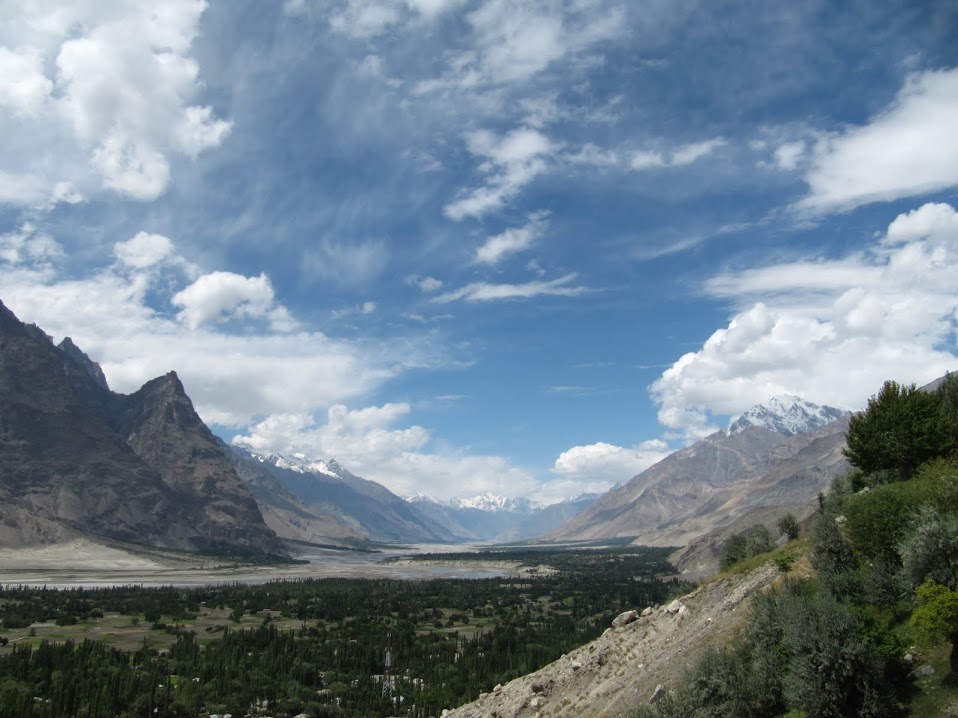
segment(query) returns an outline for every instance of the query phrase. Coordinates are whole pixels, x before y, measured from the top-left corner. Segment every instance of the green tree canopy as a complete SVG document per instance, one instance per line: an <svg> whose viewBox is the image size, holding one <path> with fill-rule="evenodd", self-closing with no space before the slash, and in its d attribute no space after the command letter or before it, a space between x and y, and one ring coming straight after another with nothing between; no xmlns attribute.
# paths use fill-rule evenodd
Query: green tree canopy
<svg viewBox="0 0 958 718"><path fill-rule="evenodd" d="M931 393L919 390L913 385L904 387L893 381L886 381L879 393L870 399L865 410L851 418L844 452L851 464L866 473L893 472L898 480L908 480L919 466L926 461L949 454L955 447L958 426L954 414L946 409L950 388ZM954 381L949 376L946 385Z"/></svg>

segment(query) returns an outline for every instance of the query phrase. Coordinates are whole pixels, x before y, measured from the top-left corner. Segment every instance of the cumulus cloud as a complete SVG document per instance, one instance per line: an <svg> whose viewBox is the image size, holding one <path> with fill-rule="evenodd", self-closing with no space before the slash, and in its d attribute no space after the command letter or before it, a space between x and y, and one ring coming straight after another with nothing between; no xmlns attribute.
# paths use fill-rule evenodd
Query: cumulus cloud
<svg viewBox="0 0 958 718"><path fill-rule="evenodd" d="M668 444L664 440L654 439L626 448L600 442L589 445L573 447L559 455L552 468L553 473L564 477L606 483L608 488L613 484L627 481L667 456L670 452Z"/></svg>
<svg viewBox="0 0 958 718"><path fill-rule="evenodd" d="M472 132L466 135L467 147L473 155L483 160L480 170L487 175L486 181L480 186L461 193L459 197L444 208L445 215L456 222L468 217L480 217L499 208L547 168L547 160L556 148L544 134L532 128L520 128L501 136L486 130Z"/></svg>
<svg viewBox="0 0 958 718"><path fill-rule="evenodd" d="M824 136L815 146L805 178L810 194L796 205L800 209L816 212L845 211L864 204L915 196L955 186L958 182L958 137L954 130L958 123L958 68L917 73L909 78L890 107L863 126Z"/></svg>
<svg viewBox="0 0 958 718"><path fill-rule="evenodd" d="M191 45L207 3L196 0L170 0L161 11L134 3L75 3L57 7L47 4L14 4L8 8L0 34L0 131L17 133L19 147L3 149L0 158L21 187L19 193L0 184L0 202L36 206L105 190L146 202L163 194L171 179L170 158L176 154L193 157L203 150L220 145L231 129L231 123L216 117L211 107L194 102L202 89L197 62L191 55ZM67 196L56 188L66 183L74 188Z"/></svg>
<svg viewBox="0 0 958 718"><path fill-rule="evenodd" d="M541 296L578 296L588 291L585 286L570 285L577 278L577 274L571 273L553 280L543 281L533 281L520 284L495 284L479 282L470 284L459 289L436 296L432 301L439 303L446 303L463 300L470 302L491 301L513 299L525 299Z"/></svg>
<svg viewBox="0 0 958 718"><path fill-rule="evenodd" d="M549 213L539 212L530 216L526 224L517 228L509 228L497 235L490 237L476 251L475 262L480 263L494 265L507 256L526 250L538 239L543 235L547 226L546 219Z"/></svg>
<svg viewBox="0 0 958 718"><path fill-rule="evenodd" d="M248 433L234 438L234 442L285 453L302 453L310 457L324 459L334 458L353 473L382 484L397 494L406 496L422 492L442 498L448 498L487 491L507 495L524 495L537 490L538 484L528 472L514 466L505 458L491 455L472 455L446 450L432 449L430 432L422 426L396 426L406 421L411 407L405 403L392 403L352 410L343 404L329 407L322 423L315 422L310 416L301 414L272 416L251 427Z"/></svg>
<svg viewBox="0 0 958 718"><path fill-rule="evenodd" d="M951 205L930 203L895 218L885 234L867 252L831 260L813 259L717 275L704 284L707 294L736 302L741 307L725 328L717 330L698 351L687 353L649 387L659 407L659 421L689 441L718 429L715 418L735 415L778 394L797 394L812 401L850 409L859 409L886 379L923 383L956 368L955 337L958 319L958 214Z"/></svg>
<svg viewBox="0 0 958 718"><path fill-rule="evenodd" d="M119 262L76 276L59 270L69 259L55 243L29 226L0 238L0 297L24 321L35 322L54 337L70 336L102 366L113 389L127 393L137 390L146 380L176 369L202 417L208 422L238 426L265 415L306 413L364 396L410 367L428 366L441 361L439 353L426 341L395 337L388 343L336 339L314 330L289 331L294 320L275 297L267 276L247 277L226 272L208 272L183 288L182 259L168 253L166 242L157 235L138 234L130 241L117 243ZM182 321L164 311L169 304L181 308Z"/></svg>
<svg viewBox="0 0 958 718"><path fill-rule="evenodd" d="M236 318L268 319L272 328L279 331L292 331L297 325L285 307L277 303L271 282L265 274L254 277L247 277L233 273L218 271L201 276L190 285L170 298L173 305L182 308L176 317L193 330L209 324L222 323Z"/></svg>
<svg viewBox="0 0 958 718"><path fill-rule="evenodd" d="M44 75L43 58L35 48L27 48L19 52L15 52L6 47L0 47L0 108L22 117L33 117L39 114L43 106L47 101L53 89L53 83Z"/></svg>
<svg viewBox="0 0 958 718"><path fill-rule="evenodd" d="M114 243L114 253L123 265L136 269L144 269L160 263L173 255L174 249L173 244L170 239L162 235L149 233L141 231L129 240Z"/></svg>

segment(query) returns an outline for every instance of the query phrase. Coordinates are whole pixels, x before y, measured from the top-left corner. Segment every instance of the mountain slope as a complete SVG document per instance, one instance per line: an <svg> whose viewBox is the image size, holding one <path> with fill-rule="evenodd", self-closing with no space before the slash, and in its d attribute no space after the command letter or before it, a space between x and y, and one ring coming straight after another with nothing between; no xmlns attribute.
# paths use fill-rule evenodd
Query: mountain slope
<svg viewBox="0 0 958 718"><path fill-rule="evenodd" d="M648 702L659 684L673 690L682 679L685 670L706 647L720 647L727 644L742 628L751 598L772 584L779 574L774 566L767 564L747 574L725 576L704 585L678 600L684 608L672 613L665 607L652 608L648 614L623 625L610 627L597 639L533 673L512 680L471 703L443 713L446 718L535 718L540 715L555 718L624 718L632 714L638 705ZM639 605L631 608L641 612L647 607Z"/></svg>
<svg viewBox="0 0 958 718"><path fill-rule="evenodd" d="M359 526L341 519L331 513L324 513L311 508L285 489L266 467L243 450L222 444L236 472L248 487L256 500L266 523L280 538L322 545L350 543L367 539L368 535Z"/></svg>
<svg viewBox="0 0 958 718"><path fill-rule="evenodd" d="M589 540L618 537L634 537L637 544L682 546L719 527L729 525L762 508L764 520L792 510L806 514L820 491L825 490L834 476L848 469L842 453L848 413L804 403L791 402L750 410L727 431L720 431L671 455L596 501L591 507L543 538L550 540ZM800 405L804 422L796 421L789 408ZM822 425L836 411L841 418Z"/></svg>
<svg viewBox="0 0 958 718"><path fill-rule="evenodd" d="M65 350L58 348L35 326L23 324L0 302L0 540L8 547L50 542L85 534L166 548L235 551L258 554L284 553L276 537L263 523L246 488L218 462L208 444L211 436L194 411L174 374L129 397L111 393L97 377L94 364L69 342Z"/></svg>
<svg viewBox="0 0 958 718"><path fill-rule="evenodd" d="M259 452L237 443L234 448L261 464L283 487L308 507L320 513L334 516L340 522L378 541L450 542L458 540L454 534L421 512L414 506L379 484L354 475L334 461L321 461L302 456L289 457L271 452Z"/></svg>

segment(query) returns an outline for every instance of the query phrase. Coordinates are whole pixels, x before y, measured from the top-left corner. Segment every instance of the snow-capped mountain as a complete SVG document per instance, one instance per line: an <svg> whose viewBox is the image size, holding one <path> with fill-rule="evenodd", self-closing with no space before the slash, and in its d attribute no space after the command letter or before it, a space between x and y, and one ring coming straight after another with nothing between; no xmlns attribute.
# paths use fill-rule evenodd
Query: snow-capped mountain
<svg viewBox="0 0 958 718"><path fill-rule="evenodd" d="M750 426L762 427L786 436L809 433L850 414L850 412L833 407L818 405L793 395L782 395L771 398L767 403L754 406L732 422L728 429L728 435L738 434Z"/></svg>
<svg viewBox="0 0 958 718"><path fill-rule="evenodd" d="M598 494L587 494L555 504L546 506L525 497L510 498L487 493L468 499L456 498L444 501L428 495L418 494L406 499L422 512L462 539L476 541L515 541L529 539L552 530L576 514L584 510L597 498Z"/></svg>
<svg viewBox="0 0 958 718"><path fill-rule="evenodd" d="M505 497L488 492L471 498L453 499L448 503L455 508L467 508L494 512L501 511L517 513L528 513L543 508L543 504L524 497Z"/></svg>

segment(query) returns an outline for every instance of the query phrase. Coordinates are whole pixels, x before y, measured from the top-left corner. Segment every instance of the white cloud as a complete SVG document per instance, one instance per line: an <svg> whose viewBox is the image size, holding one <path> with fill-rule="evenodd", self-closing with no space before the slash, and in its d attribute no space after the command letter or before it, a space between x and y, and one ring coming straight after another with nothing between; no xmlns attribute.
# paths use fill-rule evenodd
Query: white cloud
<svg viewBox="0 0 958 718"><path fill-rule="evenodd" d="M500 137L489 131L482 130L469 133L466 137L467 146L473 155L484 160L479 169L489 176L482 186L465 192L456 200L446 205L443 212L452 220L459 221L467 217L480 217L499 208L518 193L548 166L546 161L556 148L545 135L532 128L520 128Z"/></svg>
<svg viewBox="0 0 958 718"><path fill-rule="evenodd" d="M585 286L569 286L576 278L577 274L568 274L557 279L546 281L535 281L519 284L494 284L478 282L470 284L462 288L435 297L432 301L439 303L446 303L462 300L471 302L486 301L494 301L512 299L525 299L541 296L578 296L588 291Z"/></svg>
<svg viewBox="0 0 958 718"><path fill-rule="evenodd" d="M418 425L398 426L410 413L409 404L395 403L352 410L344 405L333 406L327 411L324 424L316 424L310 416L301 414L271 416L252 427L247 434L233 439L260 449L268 449L282 453L301 453L314 458L335 459L353 473L382 484L398 495L406 496L421 492L443 498L471 495L488 491L511 496L533 493L539 486L527 472L512 465L503 456L475 455L445 450L431 450L431 438L428 430Z"/></svg>
<svg viewBox="0 0 958 718"><path fill-rule="evenodd" d="M928 204L895 218L885 235L868 252L832 260L808 260L719 275L704 284L707 294L733 300L741 306L726 328L717 330L699 350L680 357L649 389L659 406L659 422L691 440L717 429L714 417L735 415L777 394L794 393L817 403L859 409L886 379L923 383L956 368L955 333L958 328L958 213L948 204Z"/></svg>
<svg viewBox="0 0 958 718"><path fill-rule="evenodd" d="M18 265L22 263L41 265L58 258L62 257L64 253L61 245L46 234L39 233L33 225L26 223L16 230L5 234L0 235L0 262L5 262L11 265Z"/></svg>
<svg viewBox="0 0 958 718"><path fill-rule="evenodd" d="M135 269L143 269L158 264L173 254L173 243L165 236L140 231L132 238L124 242L118 242L114 244L114 253L123 264Z"/></svg>
<svg viewBox="0 0 958 718"><path fill-rule="evenodd" d="M723 138L714 138L682 146L673 151L671 161L671 166L687 166L711 154L716 150L727 143Z"/></svg>
<svg viewBox="0 0 958 718"><path fill-rule="evenodd" d="M277 303L271 282L265 274L254 277L247 277L233 273L218 271L201 276L189 286L174 295L170 300L173 305L182 308L176 317L193 330L209 324L222 323L236 318L268 319L272 328L279 331L290 331L296 328L296 324L285 307Z"/></svg>
<svg viewBox="0 0 958 718"><path fill-rule="evenodd" d="M663 440L650 440L628 448L621 447L602 442L589 445L573 447L559 455L552 469L553 473L566 477L605 483L609 485L625 482L667 456L670 452L668 445Z"/></svg>
<svg viewBox="0 0 958 718"><path fill-rule="evenodd" d="M37 115L48 100L54 84L43 73L43 59L36 49L27 49L18 53L0 45L0 107L9 111L18 116L32 117Z"/></svg>
<svg viewBox="0 0 958 718"><path fill-rule="evenodd" d="M640 171L650 169L688 166L709 155L728 143L723 137L710 139L675 147L667 155L658 150L644 150L636 152L632 155L631 164L632 169Z"/></svg>
<svg viewBox="0 0 958 718"><path fill-rule="evenodd" d="M443 284L441 280L430 276L410 275L406 280L407 284L418 287L422 291L428 293L435 292L442 288Z"/></svg>
<svg viewBox="0 0 958 718"><path fill-rule="evenodd" d="M775 150L774 157L775 165L780 169L788 171L796 170L804 158L806 153L806 142L799 140L784 143Z"/></svg>
<svg viewBox="0 0 958 718"><path fill-rule="evenodd" d="M44 3L15 3L6 8L0 35L0 131L16 131L19 146L0 149L0 162L21 185L19 193L0 184L0 202L44 207L61 200L90 196L106 189L144 202L161 196L171 180L170 158L178 154L190 157L222 143L232 124L215 117L212 108L194 102L203 86L190 48L207 3L197 0L169 0L160 9L136 3L74 3L60 6ZM74 189L68 194L61 192L65 182Z"/></svg>
<svg viewBox="0 0 958 718"><path fill-rule="evenodd" d="M24 321L37 323L54 337L71 336L84 351L101 364L113 389L128 394L150 379L176 369L205 422L243 426L261 415L306 413L364 396L408 368L429 366L443 360L428 341L395 337L387 343L334 339L318 331L289 331L293 320L274 296L267 277L244 277L224 272L207 274L177 294L185 321L178 321L164 312L177 286L182 287L182 259L170 256L140 272L121 262L72 278L59 273L62 250L27 226L14 237L0 237L0 298ZM134 243L119 243L121 253L142 265L163 242L140 240ZM31 250L48 258L42 262L28 261ZM233 318L229 325L219 323L225 316Z"/></svg>
<svg viewBox="0 0 958 718"><path fill-rule="evenodd" d="M475 262L480 263L494 265L507 256L526 250L538 239L544 234L547 224L545 219L549 213L539 212L530 216L528 222L521 227L507 229L503 232L487 239L482 246L476 249Z"/></svg>
<svg viewBox="0 0 958 718"><path fill-rule="evenodd" d="M809 186L809 195L797 204L798 208L816 212L845 211L864 204L914 196L944 189L958 185L958 126L958 67L946 70L929 71L911 76L890 107L865 125L822 137L815 146L805 179Z"/></svg>
<svg viewBox="0 0 958 718"><path fill-rule="evenodd" d="M468 13L467 19L472 32L468 51L450 58L448 71L442 78L420 83L420 93L448 89L470 89L527 82L554 64L580 56L591 47L621 36L624 31L623 12L618 6L594 0L575 0L571 2L544 2L540 0L487 0Z"/></svg>

